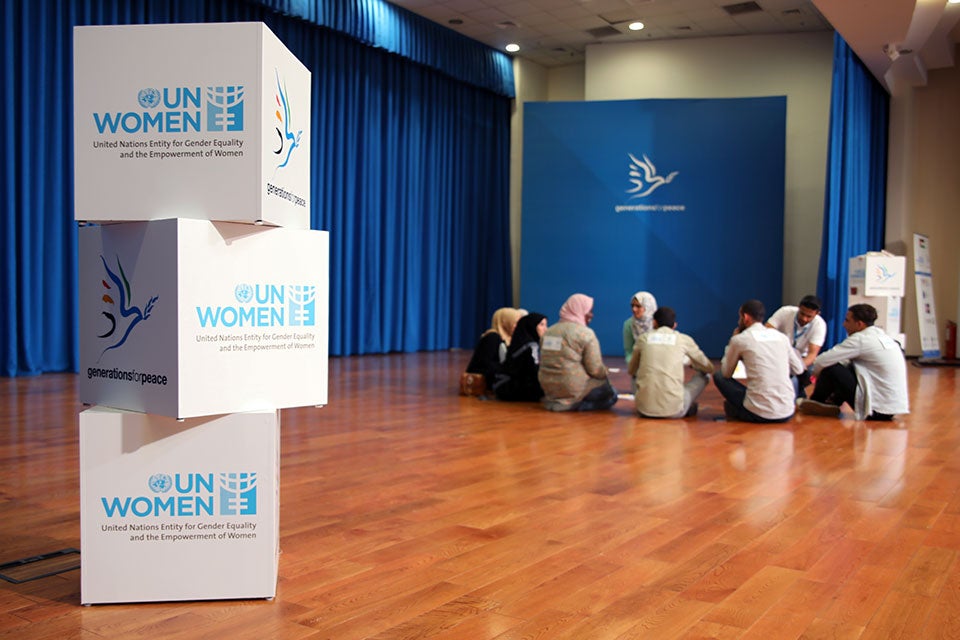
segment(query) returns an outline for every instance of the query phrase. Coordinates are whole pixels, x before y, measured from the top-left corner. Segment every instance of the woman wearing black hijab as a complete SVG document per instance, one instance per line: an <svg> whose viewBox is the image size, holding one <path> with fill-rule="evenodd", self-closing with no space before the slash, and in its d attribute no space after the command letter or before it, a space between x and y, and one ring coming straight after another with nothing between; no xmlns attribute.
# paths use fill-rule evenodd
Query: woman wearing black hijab
<svg viewBox="0 0 960 640"><path fill-rule="evenodd" d="M529 313L518 321L508 348L505 359L495 377L493 392L499 400L510 401L539 401L544 394L538 380L540 339L547 328L547 317L538 313Z"/></svg>

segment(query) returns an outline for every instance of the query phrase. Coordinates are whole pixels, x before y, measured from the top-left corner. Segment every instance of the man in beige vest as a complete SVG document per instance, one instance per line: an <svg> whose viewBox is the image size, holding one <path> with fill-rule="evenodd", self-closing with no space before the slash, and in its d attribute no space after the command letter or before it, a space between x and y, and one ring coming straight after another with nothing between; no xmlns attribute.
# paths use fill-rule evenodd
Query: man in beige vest
<svg viewBox="0 0 960 640"><path fill-rule="evenodd" d="M628 370L636 381L635 405L638 412L642 417L657 418L679 418L696 415L697 411L696 400L706 386L709 374L714 371L713 365L691 337L676 330L676 313L671 307L659 307L653 316L653 330L639 336L635 344ZM685 374L684 367L685 357L696 371L690 381L684 383Z"/></svg>

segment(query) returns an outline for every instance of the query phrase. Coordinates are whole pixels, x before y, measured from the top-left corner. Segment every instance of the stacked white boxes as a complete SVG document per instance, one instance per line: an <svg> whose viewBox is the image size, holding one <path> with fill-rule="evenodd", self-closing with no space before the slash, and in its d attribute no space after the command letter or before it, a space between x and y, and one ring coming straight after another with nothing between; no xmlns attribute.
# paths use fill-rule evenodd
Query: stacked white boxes
<svg viewBox="0 0 960 640"><path fill-rule="evenodd" d="M905 338L901 330L901 302L904 295L906 262L905 257L892 255L885 252L870 252L849 259L849 284L848 307L857 304L869 304L877 310L878 318L875 324L898 342L903 348Z"/></svg>
<svg viewBox="0 0 960 640"><path fill-rule="evenodd" d="M80 413L82 603L207 599L271 598L276 592L279 543L279 409L327 404L329 234L310 230L310 73L262 23L75 27L74 35L75 217L80 223L80 401L92 407Z"/></svg>

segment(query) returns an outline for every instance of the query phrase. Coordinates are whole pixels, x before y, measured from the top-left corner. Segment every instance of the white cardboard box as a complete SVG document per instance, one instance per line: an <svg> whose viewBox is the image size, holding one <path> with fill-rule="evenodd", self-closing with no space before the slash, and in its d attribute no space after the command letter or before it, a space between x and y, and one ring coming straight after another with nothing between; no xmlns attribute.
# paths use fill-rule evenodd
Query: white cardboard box
<svg viewBox="0 0 960 640"><path fill-rule="evenodd" d="M94 407L80 413L81 603L88 604L104 603L275 597L277 580L279 536L279 411L268 411L191 419L180 422L170 418Z"/></svg>
<svg viewBox="0 0 960 640"><path fill-rule="evenodd" d="M901 315L902 301L900 297L892 296L858 296L850 295L848 301L848 307L857 304L869 304L877 310L878 315L875 325L902 344L902 338L897 339L901 332Z"/></svg>
<svg viewBox="0 0 960 640"><path fill-rule="evenodd" d="M328 232L187 219L157 220L80 228L79 274L80 366L79 399L84 403L180 418L326 404L328 384Z"/></svg>
<svg viewBox="0 0 960 640"><path fill-rule="evenodd" d="M310 223L311 74L262 22L240 23L74 26L75 219L82 221L137 221L180 217L268 224L308 230Z"/></svg>
<svg viewBox="0 0 960 640"><path fill-rule="evenodd" d="M882 296L886 297L891 296L903 297L906 278L906 259L902 256L895 256L877 252L869 253L854 257L849 260L849 296L873 297Z"/></svg>

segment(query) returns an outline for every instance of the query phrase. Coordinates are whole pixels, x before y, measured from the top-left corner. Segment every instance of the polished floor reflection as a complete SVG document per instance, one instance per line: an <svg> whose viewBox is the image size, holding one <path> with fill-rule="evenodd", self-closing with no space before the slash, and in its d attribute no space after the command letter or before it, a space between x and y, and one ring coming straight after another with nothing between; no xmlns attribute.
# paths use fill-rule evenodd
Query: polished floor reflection
<svg viewBox="0 0 960 640"><path fill-rule="evenodd" d="M936 638L960 635L960 404L956 369L908 367L912 414L890 423L856 422L847 410L840 419L800 416L783 425L758 426L722 421L720 395L709 385L695 419L655 421L636 418L628 400L601 414L553 414L533 404L508 404L457 396L457 379L470 354L457 351L331 359L330 406L282 411L280 580L276 600L79 606L79 570L18 585L0 582L0 638L315 638L560 639L653 638ZM5 410L0 416L0 563L79 544L76 375L0 379ZM625 390L630 383L621 371L614 383Z"/></svg>

